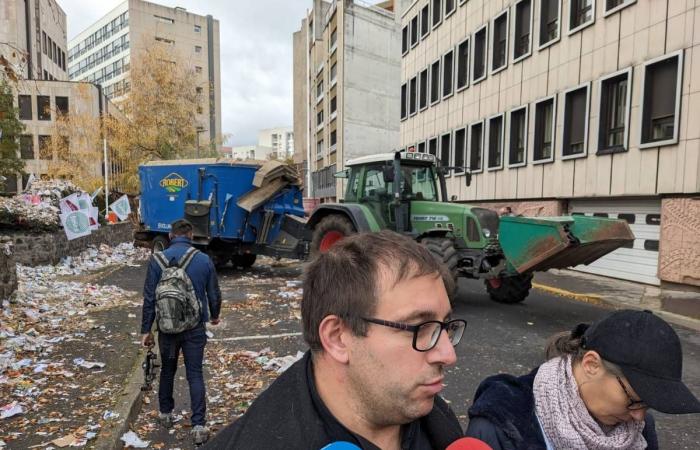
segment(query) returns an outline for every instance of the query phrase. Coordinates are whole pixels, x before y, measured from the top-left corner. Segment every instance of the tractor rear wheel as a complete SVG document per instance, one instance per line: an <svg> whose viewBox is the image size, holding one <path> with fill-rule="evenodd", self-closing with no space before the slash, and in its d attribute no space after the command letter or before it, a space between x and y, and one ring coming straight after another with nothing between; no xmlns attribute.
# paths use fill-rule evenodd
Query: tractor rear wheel
<svg viewBox="0 0 700 450"><path fill-rule="evenodd" d="M153 238L152 243L152 251L153 253L158 252L160 252L168 248L170 242L167 236L162 235L158 235Z"/></svg>
<svg viewBox="0 0 700 450"><path fill-rule="evenodd" d="M458 255L452 240L445 238L424 238L421 242L431 253L436 259L447 267L455 282L457 282L458 272L457 268L458 264Z"/></svg>
<svg viewBox="0 0 700 450"><path fill-rule="evenodd" d="M496 302L508 304L513 304L522 302L527 297L532 286L532 282L533 274L530 273L500 278L485 280L485 284L488 292L492 300Z"/></svg>
<svg viewBox="0 0 700 450"><path fill-rule="evenodd" d="M355 233L355 229L349 219L342 215L335 214L324 217L315 227L312 236L311 249L311 255L315 256L321 253L325 253L337 242L346 237Z"/></svg>

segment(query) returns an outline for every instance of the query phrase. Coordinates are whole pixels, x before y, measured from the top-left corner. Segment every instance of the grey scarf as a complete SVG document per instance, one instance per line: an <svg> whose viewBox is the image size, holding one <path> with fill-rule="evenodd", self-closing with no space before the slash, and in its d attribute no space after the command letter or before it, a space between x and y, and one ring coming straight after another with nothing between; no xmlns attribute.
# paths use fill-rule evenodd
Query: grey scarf
<svg viewBox="0 0 700 450"><path fill-rule="evenodd" d="M625 422L612 427L602 427L589 413L579 394L579 390L573 375L571 357L556 357L541 365L535 377L533 389L535 402L536 414L548 439L555 449L585 450L589 449L602 450L643 450L648 446L642 434L645 422Z"/></svg>

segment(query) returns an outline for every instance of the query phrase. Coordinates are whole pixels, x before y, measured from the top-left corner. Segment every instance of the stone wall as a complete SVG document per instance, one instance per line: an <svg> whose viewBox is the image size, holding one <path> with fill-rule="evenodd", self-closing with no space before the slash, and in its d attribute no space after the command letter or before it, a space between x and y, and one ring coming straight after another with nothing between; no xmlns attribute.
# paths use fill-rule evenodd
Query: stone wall
<svg viewBox="0 0 700 450"><path fill-rule="evenodd" d="M658 271L659 277L662 281L700 286L700 198L670 198L662 199L661 224L661 232L659 252L659 267Z"/></svg>
<svg viewBox="0 0 700 450"><path fill-rule="evenodd" d="M39 233L11 232L7 233L14 243L14 258L16 263L33 266L56 264L65 256L77 256L89 246L98 246L102 244L114 246L124 242L133 242L133 225L130 221L117 224L102 226L87 236L68 241L63 230L50 233Z"/></svg>
<svg viewBox="0 0 700 450"><path fill-rule="evenodd" d="M16 289L17 287L17 277L15 260L13 250L12 238L8 236L0 236L0 302L4 299L9 298Z"/></svg>

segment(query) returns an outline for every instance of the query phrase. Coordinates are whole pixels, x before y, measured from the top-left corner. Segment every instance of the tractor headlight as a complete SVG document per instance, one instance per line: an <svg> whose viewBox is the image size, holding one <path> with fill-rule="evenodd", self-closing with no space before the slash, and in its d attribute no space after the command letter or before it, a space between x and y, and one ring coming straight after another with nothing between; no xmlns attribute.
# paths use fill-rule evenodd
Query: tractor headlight
<svg viewBox="0 0 700 450"><path fill-rule="evenodd" d="M489 229L485 228L482 229L483 234L486 238L490 238L490 236L491 234Z"/></svg>

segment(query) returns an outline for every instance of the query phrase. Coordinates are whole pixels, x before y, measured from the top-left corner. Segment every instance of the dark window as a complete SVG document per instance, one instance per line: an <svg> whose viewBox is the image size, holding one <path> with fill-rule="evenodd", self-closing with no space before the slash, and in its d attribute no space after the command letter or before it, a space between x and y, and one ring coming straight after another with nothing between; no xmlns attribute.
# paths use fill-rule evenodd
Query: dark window
<svg viewBox="0 0 700 450"><path fill-rule="evenodd" d="M19 119L24 120L32 120L32 97L29 95L19 95L18 97L19 115Z"/></svg>
<svg viewBox="0 0 700 450"><path fill-rule="evenodd" d="M431 86L430 95L430 100L431 104L440 101L440 60L436 60L431 66L430 81Z"/></svg>
<svg viewBox="0 0 700 450"><path fill-rule="evenodd" d="M413 77L410 81L409 88L409 115L414 115L417 111L417 77Z"/></svg>
<svg viewBox="0 0 700 450"><path fill-rule="evenodd" d="M494 20L493 29L492 56L492 71L506 66L507 62L507 48L508 26L508 17L507 12L502 14Z"/></svg>
<svg viewBox="0 0 700 450"><path fill-rule="evenodd" d="M624 4L630 4L635 2L637 0L606 0L606 12Z"/></svg>
<svg viewBox="0 0 700 450"><path fill-rule="evenodd" d="M331 114L337 111L337 98L335 95L330 101L330 112Z"/></svg>
<svg viewBox="0 0 700 450"><path fill-rule="evenodd" d="M464 167L466 160L467 142L466 137L467 135L466 128L462 128L455 131L454 144L454 167ZM463 173L465 169L461 168L456 168L454 173Z"/></svg>
<svg viewBox="0 0 700 450"><path fill-rule="evenodd" d="M407 115L407 83L404 83L401 87L401 120L406 119Z"/></svg>
<svg viewBox="0 0 700 450"><path fill-rule="evenodd" d="M558 38L559 36L559 4L560 0L541 0L540 32L539 44L542 46Z"/></svg>
<svg viewBox="0 0 700 450"><path fill-rule="evenodd" d="M605 218L609 218L609 214L607 213L593 213L593 217Z"/></svg>
<svg viewBox="0 0 700 450"><path fill-rule="evenodd" d="M437 150L438 140L437 138L433 138L428 141L428 153L437 156Z"/></svg>
<svg viewBox="0 0 700 450"><path fill-rule="evenodd" d="M317 113L317 126L319 126L323 125L324 117L323 110L322 110Z"/></svg>
<svg viewBox="0 0 700 450"><path fill-rule="evenodd" d="M450 51L444 55L443 60L443 71L442 88L443 86L442 94L443 98L447 97L453 94L454 80L454 52Z"/></svg>
<svg viewBox="0 0 700 450"><path fill-rule="evenodd" d="M456 5L455 0L445 0L445 17L449 16L451 14L455 11L456 7Z"/></svg>
<svg viewBox="0 0 700 450"><path fill-rule="evenodd" d="M567 93L565 97L565 107L564 114L565 118L563 134L563 155L567 156L579 154L583 154L585 151L586 123L587 115L588 87L584 87Z"/></svg>
<svg viewBox="0 0 700 450"><path fill-rule="evenodd" d="M658 252L659 250L659 241L657 240L645 240L644 243L644 249L648 251L654 251Z"/></svg>
<svg viewBox="0 0 700 450"><path fill-rule="evenodd" d="M53 43L50 37L47 37L48 43L47 48L48 46L48 55L47 55L50 60L53 59Z"/></svg>
<svg viewBox="0 0 700 450"><path fill-rule="evenodd" d="M52 160L51 136L47 135L38 135L39 151L39 159L46 160Z"/></svg>
<svg viewBox="0 0 700 450"><path fill-rule="evenodd" d="M531 20L532 8L532 0L523 0L517 4L515 10L515 33L513 47L514 60L530 53Z"/></svg>
<svg viewBox="0 0 700 450"><path fill-rule="evenodd" d="M409 48L409 25L406 25L402 30L402 54L406 54L408 52Z"/></svg>
<svg viewBox="0 0 700 450"><path fill-rule="evenodd" d="M574 29L588 22L592 21L594 12L593 9L593 0L571 0L570 19L569 29Z"/></svg>
<svg viewBox="0 0 700 450"><path fill-rule="evenodd" d="M440 145L440 165L445 166L449 166L451 163L451 137L452 137L451 133L446 133L441 136Z"/></svg>
<svg viewBox="0 0 700 450"><path fill-rule="evenodd" d="M464 87L468 86L469 80L469 41L470 40L466 39L459 44L457 48L457 71L456 76L457 86L457 90L463 89Z"/></svg>
<svg viewBox="0 0 700 450"><path fill-rule="evenodd" d="M53 48L53 52L52 59L54 63L57 63L58 54L58 50L55 42L52 43Z"/></svg>
<svg viewBox="0 0 700 450"><path fill-rule="evenodd" d="M412 18L411 22L410 31L411 43L411 47L412 47L418 44L419 39L418 20L418 15L417 15Z"/></svg>
<svg viewBox="0 0 700 450"><path fill-rule="evenodd" d="M554 126L554 99L550 99L541 102L536 105L535 112L535 137L533 157L533 161L547 160L552 158Z"/></svg>
<svg viewBox="0 0 700 450"><path fill-rule="evenodd" d="M28 160L35 159L34 153L33 136L31 135L22 135L19 137L20 151L20 155L21 159Z"/></svg>
<svg viewBox="0 0 700 450"><path fill-rule="evenodd" d="M628 74L628 72L617 76L601 81L601 89L600 118L598 142L598 152L604 151L621 150L625 150L625 132L627 125Z"/></svg>
<svg viewBox="0 0 700 450"><path fill-rule="evenodd" d="M473 53L474 62L472 72L472 81L477 81L482 79L485 77L487 48L487 28L485 27L475 33L474 38L474 48Z"/></svg>
<svg viewBox="0 0 700 450"><path fill-rule="evenodd" d="M495 168L503 166L502 165L503 133L503 115L489 119L489 126L488 163L488 168Z"/></svg>
<svg viewBox="0 0 700 450"><path fill-rule="evenodd" d="M624 220L629 224L634 224L636 220L636 215L634 214L618 214L618 217L616 218Z"/></svg>
<svg viewBox="0 0 700 450"><path fill-rule="evenodd" d="M46 54L47 54L47 37L45 32L43 31L42 30L42 35L43 53Z"/></svg>
<svg viewBox="0 0 700 450"><path fill-rule="evenodd" d="M65 115L69 115L69 101L68 97L64 97L58 96L56 98L55 96L56 107L57 113Z"/></svg>
<svg viewBox="0 0 700 450"><path fill-rule="evenodd" d="M425 153L426 151L426 142L424 141L417 144L417 151L420 153Z"/></svg>
<svg viewBox="0 0 700 450"><path fill-rule="evenodd" d="M420 22L421 37L423 38L429 34L431 28L430 25L430 8L428 3L422 9L420 15L421 19Z"/></svg>
<svg viewBox="0 0 700 450"><path fill-rule="evenodd" d="M645 221L647 225L660 225L661 218L659 214L647 214L645 218Z"/></svg>
<svg viewBox="0 0 700 450"><path fill-rule="evenodd" d="M330 143L331 147L335 146L337 142L337 130L333 130L330 134Z"/></svg>
<svg viewBox="0 0 700 450"><path fill-rule="evenodd" d="M11 174L6 177L6 179L4 182L4 188L0 182L0 191L4 190L4 192L9 193L17 193L18 189L17 188L17 178L15 175Z"/></svg>
<svg viewBox="0 0 700 450"><path fill-rule="evenodd" d="M38 120L51 120L50 100L50 96L37 96L37 100Z"/></svg>
<svg viewBox="0 0 700 450"><path fill-rule="evenodd" d="M644 144L673 139L676 129L676 103L679 60L678 55L646 66L643 90L644 94L643 99L642 130L641 143Z"/></svg>
<svg viewBox="0 0 700 450"><path fill-rule="evenodd" d="M471 171L479 171L482 169L483 137L483 122L471 125L470 142L470 156L469 167Z"/></svg>
<svg viewBox="0 0 700 450"><path fill-rule="evenodd" d="M509 164L512 165L521 164L525 162L527 139L527 125L526 121L527 117L527 111L524 107L515 111L510 114L509 156Z"/></svg>
<svg viewBox="0 0 700 450"><path fill-rule="evenodd" d="M442 18L442 12L441 8L442 4L442 0L432 0L432 24L434 28L436 26L441 22Z"/></svg>
<svg viewBox="0 0 700 450"><path fill-rule="evenodd" d="M419 110L422 110L428 107L428 70L427 68L420 72L419 77L419 89L418 87L419 95Z"/></svg>

